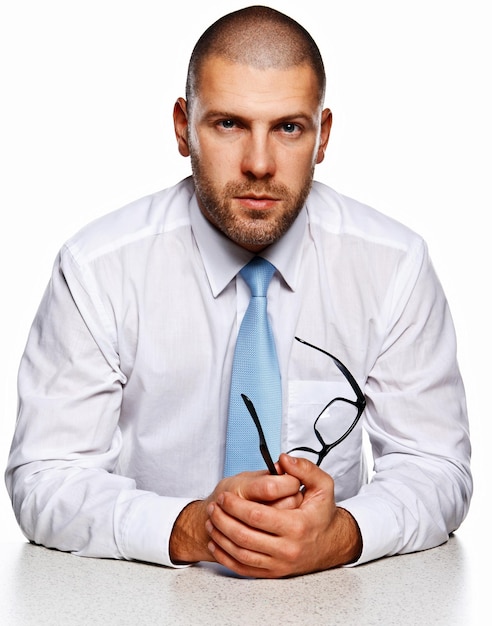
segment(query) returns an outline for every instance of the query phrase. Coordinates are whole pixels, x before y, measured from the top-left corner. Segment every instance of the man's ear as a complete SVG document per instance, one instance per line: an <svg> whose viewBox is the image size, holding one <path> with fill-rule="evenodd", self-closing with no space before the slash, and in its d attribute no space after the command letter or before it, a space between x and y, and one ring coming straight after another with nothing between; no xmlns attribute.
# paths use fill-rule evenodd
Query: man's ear
<svg viewBox="0 0 492 626"><path fill-rule="evenodd" d="M183 98L178 98L174 106L173 115L175 134L177 140L179 153L184 157L188 157L190 154L188 143L188 126L187 103Z"/></svg>
<svg viewBox="0 0 492 626"><path fill-rule="evenodd" d="M321 116L321 124L320 141L317 154L316 164L320 164L324 160L325 154L329 139L332 123L332 114L330 109L323 109Z"/></svg>

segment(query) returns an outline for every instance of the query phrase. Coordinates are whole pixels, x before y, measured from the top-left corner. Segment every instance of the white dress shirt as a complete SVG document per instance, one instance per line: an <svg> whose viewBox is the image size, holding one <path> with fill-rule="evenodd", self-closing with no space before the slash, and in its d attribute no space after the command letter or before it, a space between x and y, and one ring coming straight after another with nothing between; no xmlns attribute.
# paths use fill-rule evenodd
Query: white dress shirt
<svg viewBox="0 0 492 626"><path fill-rule="evenodd" d="M237 272L253 256L213 228L199 211L191 178L176 186L140 200L87 226L62 247L30 334L19 372L20 410L6 476L16 515L26 536L34 542L88 556L134 559L170 565L169 538L176 518L187 502L208 496L222 476L231 365L238 327L249 301L249 289ZM277 267L268 292L268 309L277 345L283 388L282 450L315 443L313 424L318 414L333 397L348 393L330 359L294 340L296 335L334 354L348 367L365 393L368 405L356 430L327 456L322 467L335 478L337 503L350 511L358 522L364 542L360 563L382 556L428 548L444 542L465 517L471 496L470 451L464 392L456 360L455 334L446 301L421 238L400 224L315 182L305 207L285 237L261 253ZM368 484L361 428L369 434L375 470Z"/></svg>

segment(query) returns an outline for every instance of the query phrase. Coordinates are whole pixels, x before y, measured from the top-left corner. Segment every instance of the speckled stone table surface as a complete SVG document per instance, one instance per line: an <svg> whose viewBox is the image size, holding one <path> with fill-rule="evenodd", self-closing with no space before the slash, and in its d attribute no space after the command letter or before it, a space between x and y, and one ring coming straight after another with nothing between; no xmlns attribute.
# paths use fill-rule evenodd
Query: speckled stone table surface
<svg viewBox="0 0 492 626"><path fill-rule="evenodd" d="M477 608L474 582L474 566L460 537L455 535L447 544L426 552L389 558L354 568L345 568L285 580L254 580L235 577L220 567L207 564L177 570L141 563L82 558L24 543L0 543L2 551L0 585L0 624L7 626L86 624L123 625L169 624L200 625L341 624L345 625L382 624L427 624L465 625L487 623L487 618Z"/></svg>

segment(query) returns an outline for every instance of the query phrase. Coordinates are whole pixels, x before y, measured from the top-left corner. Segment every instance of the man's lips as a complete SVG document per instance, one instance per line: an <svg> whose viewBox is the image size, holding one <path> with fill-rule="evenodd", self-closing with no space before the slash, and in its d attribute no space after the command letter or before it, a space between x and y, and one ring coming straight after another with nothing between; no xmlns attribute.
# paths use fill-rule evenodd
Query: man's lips
<svg viewBox="0 0 492 626"><path fill-rule="evenodd" d="M261 210L270 209L277 205L280 200L278 198L267 196L261 196L249 195L247 196L237 196L235 199L243 206L247 208L252 209Z"/></svg>

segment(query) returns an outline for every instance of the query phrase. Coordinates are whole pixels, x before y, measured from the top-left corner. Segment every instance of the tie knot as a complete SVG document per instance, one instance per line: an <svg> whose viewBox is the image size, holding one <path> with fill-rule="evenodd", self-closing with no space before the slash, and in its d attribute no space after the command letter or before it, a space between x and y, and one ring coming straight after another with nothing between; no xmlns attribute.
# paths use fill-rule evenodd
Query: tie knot
<svg viewBox="0 0 492 626"><path fill-rule="evenodd" d="M241 269L240 273L250 288L252 296L262 297L266 297L266 295L270 281L276 269L269 261L261 257L254 257L248 264Z"/></svg>

